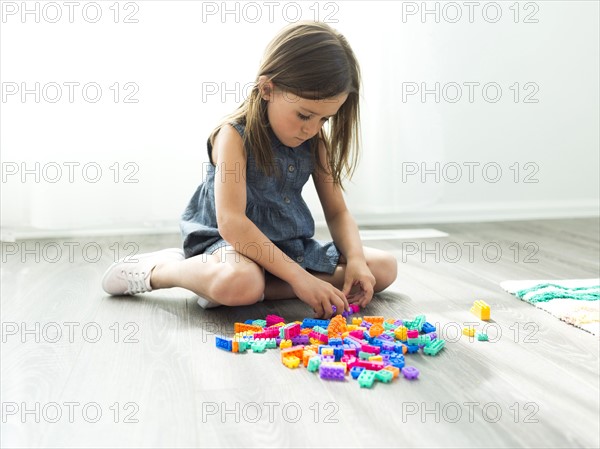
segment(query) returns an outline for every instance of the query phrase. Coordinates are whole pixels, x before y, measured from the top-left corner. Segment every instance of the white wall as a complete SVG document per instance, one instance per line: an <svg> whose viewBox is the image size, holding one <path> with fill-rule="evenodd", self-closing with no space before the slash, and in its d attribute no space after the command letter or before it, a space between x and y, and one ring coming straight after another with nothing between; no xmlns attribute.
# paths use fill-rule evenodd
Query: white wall
<svg viewBox="0 0 600 449"><path fill-rule="evenodd" d="M360 61L363 74L362 121L363 152L360 169L348 188L347 201L360 223L452 221L598 215L599 93L598 2L520 2L518 23L514 22L513 2L482 2L474 8L473 23L469 23L469 8L464 3L428 2L428 8L440 7L439 24L433 15L408 14L422 2L352 2L318 3L321 21L330 13L329 23L346 35ZM3 165L1 225L4 231L34 228L50 234L79 229L109 230L119 228L175 229L179 217L202 176L202 164L207 162L205 141L214 125L241 102L242 89L221 99L219 94L202 97L209 83L223 84L229 89L252 82L265 45L288 22L282 14L283 7L293 17L294 3L280 2L270 23L266 3L256 2L264 17L256 23L248 23L255 10L246 9L247 15L204 15L201 2L122 2L118 22L114 24L113 2L99 2L103 18L93 24L94 6L89 6L85 18L80 5L69 24L68 7L62 6L62 19L50 24L57 10L40 1L40 24L32 13L21 18L21 2L4 2L0 36L0 77L4 94L0 107L0 145ZM436 82L447 89L437 104L432 93L422 101L419 94L401 98L412 84L433 88ZM96 104L82 98L81 85L99 83L103 96ZM496 103L484 100L481 85L496 82L503 91ZM433 170L438 161L440 180L405 172L424 163ZM7 95L15 85L32 88L40 82L40 103L33 96ZM81 168L86 162L103 170L99 182L85 180ZM33 171L39 162L39 183L31 173L23 180L10 172L24 163ZM306 192L318 222L323 216L311 185ZM314 19L314 2L297 2L304 19ZM136 103L123 103L127 82L137 85ZM491 164L486 175L495 176L494 167L501 167L502 175L495 184L484 178L483 164ZM457 102L448 101L455 93L449 82L463 86L463 97ZM46 101L55 95L51 83L62 85L62 99L55 103ZM71 104L65 82L80 83ZM65 163L79 162L71 184ZM525 103L523 97L537 86L536 103ZM465 82L479 83L471 103ZM62 179L52 184L55 164L62 167ZM520 82L520 99L515 104L511 86ZM460 181L449 182L458 165L463 171ZM126 14L133 12L139 23L123 23ZM114 101L114 82L120 82L120 101ZM470 183L466 163L477 164ZM125 183L123 177L135 169L134 183ZM498 4L503 17L491 24ZM457 23L450 23L458 8L463 16ZM204 8L221 7L221 2L204 2ZM535 171L531 183L523 182L524 176ZM524 23L527 15L538 23ZM115 162L120 170L115 183ZM521 177L514 181L516 166Z"/></svg>

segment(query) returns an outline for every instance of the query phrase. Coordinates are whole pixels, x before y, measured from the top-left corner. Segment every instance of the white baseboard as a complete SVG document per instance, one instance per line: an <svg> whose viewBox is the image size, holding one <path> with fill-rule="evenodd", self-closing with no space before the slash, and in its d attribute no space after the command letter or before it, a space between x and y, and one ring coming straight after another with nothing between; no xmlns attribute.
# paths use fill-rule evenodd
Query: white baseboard
<svg viewBox="0 0 600 449"><path fill-rule="evenodd" d="M359 226L379 226L450 223L488 222L551 219L587 218L600 216L600 205L597 200L580 200L578 201L554 201L523 203L434 205L404 212L393 212L379 211L372 213L355 213L354 217ZM144 222L144 226L126 225L119 225L85 229L55 229L15 228L0 228L0 240L7 242L28 239L61 238L71 238L85 236L143 235L160 234L180 234L178 221L174 220L170 222L164 221L153 223ZM315 218L316 227L326 227L325 219Z"/></svg>

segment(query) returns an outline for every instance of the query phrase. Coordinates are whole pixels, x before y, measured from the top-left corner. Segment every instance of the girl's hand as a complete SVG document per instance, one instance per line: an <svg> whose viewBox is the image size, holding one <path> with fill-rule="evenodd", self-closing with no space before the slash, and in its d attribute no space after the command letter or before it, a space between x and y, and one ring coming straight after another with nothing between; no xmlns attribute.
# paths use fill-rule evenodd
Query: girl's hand
<svg viewBox="0 0 600 449"><path fill-rule="evenodd" d="M350 260L346 263L344 286L342 291L349 303L358 303L359 306L364 308L372 299L374 291L374 287L376 282L375 278L368 267L365 261ZM357 287L352 294L353 287Z"/></svg>
<svg viewBox="0 0 600 449"><path fill-rule="evenodd" d="M306 276L294 284L292 287L297 297L310 306L315 312L315 318L322 318L329 319L334 313L331 306L335 304L336 310L336 314L340 314L344 311L349 311L349 305L347 300L343 293L332 285L306 272Z"/></svg>

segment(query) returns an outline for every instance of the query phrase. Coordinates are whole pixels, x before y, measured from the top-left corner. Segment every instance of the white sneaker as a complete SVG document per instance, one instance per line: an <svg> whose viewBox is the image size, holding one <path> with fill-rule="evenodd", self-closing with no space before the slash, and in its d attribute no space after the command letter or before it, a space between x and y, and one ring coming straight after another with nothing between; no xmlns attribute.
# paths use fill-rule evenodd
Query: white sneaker
<svg viewBox="0 0 600 449"><path fill-rule="evenodd" d="M182 249L176 248L170 248L154 252L129 256L114 263L108 268L104 275L102 282L102 287L107 294L116 295L134 295L138 293L151 292L152 288L150 284L150 274L153 268L159 263L165 261L183 261L185 257Z"/></svg>

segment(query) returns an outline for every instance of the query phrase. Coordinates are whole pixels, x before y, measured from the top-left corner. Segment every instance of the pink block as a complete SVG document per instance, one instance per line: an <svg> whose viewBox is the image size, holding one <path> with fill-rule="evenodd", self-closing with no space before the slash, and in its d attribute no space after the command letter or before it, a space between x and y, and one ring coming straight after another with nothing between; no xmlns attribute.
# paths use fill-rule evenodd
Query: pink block
<svg viewBox="0 0 600 449"><path fill-rule="evenodd" d="M348 335L354 337L358 339L363 339L364 337L364 332L360 330L352 330L354 331L350 331Z"/></svg>
<svg viewBox="0 0 600 449"><path fill-rule="evenodd" d="M417 330L408 330L407 333L407 338L418 338L419 334L419 331Z"/></svg>
<svg viewBox="0 0 600 449"><path fill-rule="evenodd" d="M361 347L361 351L375 354L379 354L380 352L380 347L366 344L362 344Z"/></svg>
<svg viewBox="0 0 600 449"><path fill-rule="evenodd" d="M284 318L281 317L276 315L267 315L266 318L266 323L267 327L273 326L274 324L281 323L285 322Z"/></svg>
<svg viewBox="0 0 600 449"><path fill-rule="evenodd" d="M355 366L360 366L370 370L378 371L384 368L384 366L383 362L374 362L362 360L358 360L352 365Z"/></svg>
<svg viewBox="0 0 600 449"><path fill-rule="evenodd" d="M295 325L289 327L284 329L284 334L286 339L290 339L293 337L300 335L301 331L301 329L300 325L296 323Z"/></svg>

